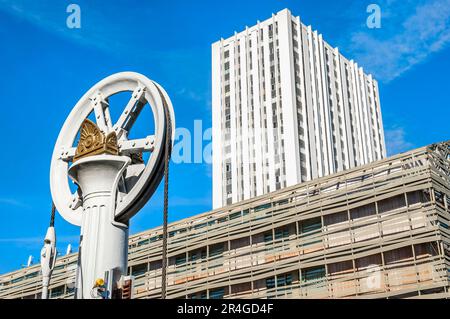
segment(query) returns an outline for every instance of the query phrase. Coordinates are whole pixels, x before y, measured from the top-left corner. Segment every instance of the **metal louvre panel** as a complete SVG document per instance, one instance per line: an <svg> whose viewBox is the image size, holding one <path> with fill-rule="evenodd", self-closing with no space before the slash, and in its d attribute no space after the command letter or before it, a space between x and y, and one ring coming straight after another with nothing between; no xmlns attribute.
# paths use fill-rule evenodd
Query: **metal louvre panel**
<svg viewBox="0 0 450 319"><path fill-rule="evenodd" d="M269 194L169 224L168 253L169 254L167 298L206 297L218 295L228 298L374 298L408 297L437 298L448 297L449 237L450 162L448 156L449 143L438 143L357 168L280 190ZM161 228L155 228L130 237L129 266L132 274L134 265L148 264L146 272L135 277L134 298L157 298L161 291ZM40 289L40 275L29 278L25 277L39 270L38 265L0 276L0 298L20 298L36 296ZM57 298L71 297L67 284L74 275L73 264L78 256L74 254L58 259L50 290L63 286L65 293ZM321 219L321 228L309 227L313 218Z"/></svg>

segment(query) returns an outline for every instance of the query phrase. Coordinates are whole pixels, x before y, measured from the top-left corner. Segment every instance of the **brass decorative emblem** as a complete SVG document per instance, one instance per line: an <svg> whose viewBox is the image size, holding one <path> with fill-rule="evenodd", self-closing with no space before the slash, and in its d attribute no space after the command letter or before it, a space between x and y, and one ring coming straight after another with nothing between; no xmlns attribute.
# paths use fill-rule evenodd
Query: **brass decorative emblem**
<svg viewBox="0 0 450 319"><path fill-rule="evenodd" d="M97 125L88 119L85 119L82 124L80 136L80 139L77 146L74 158L74 162L81 158L95 155L104 154L118 155L118 146L116 133L114 132L109 133L107 136L99 129Z"/></svg>

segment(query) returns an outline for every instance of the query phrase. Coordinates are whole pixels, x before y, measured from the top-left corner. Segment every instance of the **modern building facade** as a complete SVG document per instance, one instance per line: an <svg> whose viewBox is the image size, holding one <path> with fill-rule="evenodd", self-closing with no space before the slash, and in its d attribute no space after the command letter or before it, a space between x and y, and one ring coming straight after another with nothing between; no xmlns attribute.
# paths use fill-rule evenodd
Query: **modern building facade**
<svg viewBox="0 0 450 319"><path fill-rule="evenodd" d="M212 46L213 169L213 207L217 208L261 195L303 182L385 158L386 153L377 81L371 75L367 75L357 63L344 57L340 52L322 39L322 35L302 23L299 17L292 16L286 8L270 18L233 36L216 42Z"/></svg>
<svg viewBox="0 0 450 319"><path fill-rule="evenodd" d="M449 298L450 244L450 142L435 144L362 166L303 183L170 224L168 243L168 298ZM162 228L156 228L129 237L129 273L135 276L134 298L159 298L161 293L161 270ZM0 276L0 298L40 298L41 276L37 265ZM58 258L50 287L50 298L73 298L77 255L72 254Z"/></svg>

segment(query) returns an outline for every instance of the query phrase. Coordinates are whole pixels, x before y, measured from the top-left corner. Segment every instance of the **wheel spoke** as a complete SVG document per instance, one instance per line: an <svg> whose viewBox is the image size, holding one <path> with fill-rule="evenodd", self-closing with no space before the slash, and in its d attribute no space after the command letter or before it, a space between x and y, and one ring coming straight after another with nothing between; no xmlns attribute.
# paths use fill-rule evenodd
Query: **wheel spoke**
<svg viewBox="0 0 450 319"><path fill-rule="evenodd" d="M93 104L93 108L94 110L96 123L99 128L107 135L112 129L112 124L109 109L109 104L107 100L103 98L101 92L97 92L91 99L91 103Z"/></svg>
<svg viewBox="0 0 450 319"><path fill-rule="evenodd" d="M145 87L141 85L137 85L139 86L134 90L130 99L124 109L117 122L113 127L113 128L117 135L118 139L122 139L126 138L126 134L128 134L146 102L144 98Z"/></svg>
<svg viewBox="0 0 450 319"><path fill-rule="evenodd" d="M104 112L105 121L109 131L108 132L108 133L112 131L113 129L113 125L110 113L109 102L109 100L107 99L105 99Z"/></svg>
<svg viewBox="0 0 450 319"><path fill-rule="evenodd" d="M119 141L119 151L123 154L127 154L145 152L149 152L153 151L155 139L153 134L145 138L139 139L127 140L123 140Z"/></svg>

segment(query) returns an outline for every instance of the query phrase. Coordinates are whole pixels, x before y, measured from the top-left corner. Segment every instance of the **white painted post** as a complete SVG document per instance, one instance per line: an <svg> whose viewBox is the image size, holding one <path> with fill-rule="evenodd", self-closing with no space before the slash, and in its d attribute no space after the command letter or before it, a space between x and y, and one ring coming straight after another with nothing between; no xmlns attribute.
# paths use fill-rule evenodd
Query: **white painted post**
<svg viewBox="0 0 450 319"><path fill-rule="evenodd" d="M117 187L120 178L125 169L130 162L130 158L125 156L103 155L97 155L79 159L69 168L69 177L78 184L82 191L83 197L83 206L80 243L76 287L76 299L100 299L94 288L97 279L105 279L107 287L114 287L122 275L126 275L127 269L128 245L128 225L114 221L115 214ZM111 290L108 290L107 298L111 298ZM105 272L110 273L109 278L105 278Z"/></svg>

